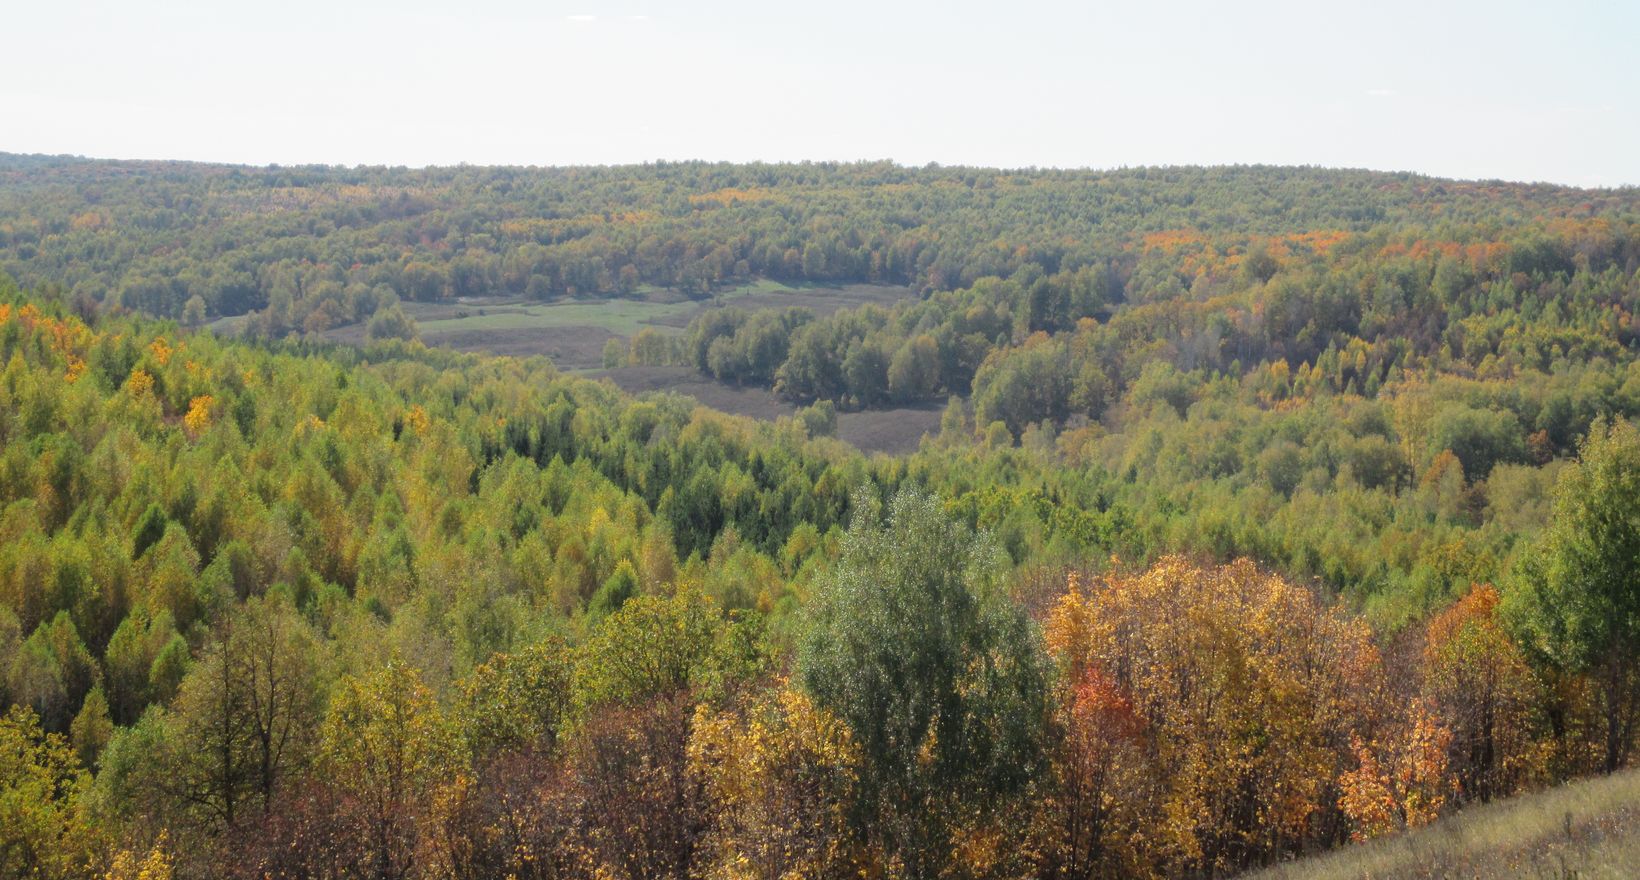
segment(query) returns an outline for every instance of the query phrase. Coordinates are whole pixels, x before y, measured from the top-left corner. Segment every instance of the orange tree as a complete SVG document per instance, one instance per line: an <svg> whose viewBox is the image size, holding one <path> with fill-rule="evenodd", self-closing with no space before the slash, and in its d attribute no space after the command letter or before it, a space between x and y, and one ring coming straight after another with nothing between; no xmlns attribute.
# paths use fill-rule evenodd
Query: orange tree
<svg viewBox="0 0 1640 880"><path fill-rule="evenodd" d="M1536 737L1543 689L1498 616L1499 593L1490 585L1475 585L1469 593L1429 621L1422 661L1422 691L1452 732L1449 760L1460 799L1486 800L1515 793L1542 773L1545 755Z"/></svg>
<svg viewBox="0 0 1640 880"><path fill-rule="evenodd" d="M1380 660L1365 624L1325 608L1311 593L1244 561L1217 568L1200 568L1170 556L1139 576L1111 576L1087 587L1074 586L1048 615L1047 641L1066 673L1070 754L1060 761L1060 797L1072 786L1115 785L1121 811L1071 824L1062 812L1055 846L1077 846L1101 859L1131 859L1134 846L1147 871L1216 873L1245 866L1342 835L1335 783L1348 765L1351 733L1374 722L1384 688ZM1111 721L1090 729L1084 720L1091 711ZM1083 876L1110 874L1115 867L1094 865ZM1102 837L1075 841L1096 831Z"/></svg>

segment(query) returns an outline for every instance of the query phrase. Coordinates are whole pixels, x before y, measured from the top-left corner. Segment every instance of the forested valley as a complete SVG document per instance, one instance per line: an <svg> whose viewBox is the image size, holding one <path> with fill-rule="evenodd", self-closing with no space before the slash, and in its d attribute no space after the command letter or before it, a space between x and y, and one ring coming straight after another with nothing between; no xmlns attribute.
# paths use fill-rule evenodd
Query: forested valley
<svg viewBox="0 0 1640 880"><path fill-rule="evenodd" d="M1279 166L1047 172L861 164L663 164L600 168L261 168L0 155L0 796L0 878L1220 878L1428 823L1455 810L1630 766L1640 693L1640 193ZM723 413L673 391L634 394L541 357L494 357L422 344L412 312L421 303L474 309L501 299L546 303L699 301L688 326L645 325L609 346L607 365L668 366L791 401L796 414L760 421ZM944 406L914 453L868 455L834 437L838 413ZM832 284L903 285L909 297L830 310L736 305L733 291L771 280L821 298ZM354 344L325 334L364 326Z"/></svg>

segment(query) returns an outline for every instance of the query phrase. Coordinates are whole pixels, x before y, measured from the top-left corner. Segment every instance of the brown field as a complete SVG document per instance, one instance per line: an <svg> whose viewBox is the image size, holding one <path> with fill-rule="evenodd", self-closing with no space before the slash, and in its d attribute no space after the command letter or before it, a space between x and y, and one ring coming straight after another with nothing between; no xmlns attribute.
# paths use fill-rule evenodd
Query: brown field
<svg viewBox="0 0 1640 880"><path fill-rule="evenodd" d="M526 357L540 355L548 357L561 369L569 372L601 368L603 348L607 340L617 335L604 327L569 327L518 328L460 330L423 336L427 345L448 347L459 351L503 356ZM330 341L360 346L365 342L364 326L356 324L327 331L322 335Z"/></svg>
<svg viewBox="0 0 1640 880"><path fill-rule="evenodd" d="M1462 810L1426 828L1361 844L1250 875L1248 880L1362 880L1472 878L1570 878L1589 880L1640 877L1640 770L1630 770L1613 776L1572 782L1550 790Z"/></svg>
<svg viewBox="0 0 1640 880"><path fill-rule="evenodd" d="M838 414L838 438L866 452L882 452L894 455L906 454L917 450L923 435L934 436L938 434L943 404L928 403L915 406Z"/></svg>
<svg viewBox="0 0 1640 880"><path fill-rule="evenodd" d="M599 327L551 327L547 328L516 328L493 330L466 330L443 334L430 344L442 345L466 352L479 352L500 356L526 357L540 355L547 357L560 369L570 371L597 369L602 366L602 354L606 341L617 336L609 330Z"/></svg>
<svg viewBox="0 0 1640 880"><path fill-rule="evenodd" d="M793 415L798 407L762 387L736 387L717 382L688 367L627 367L590 373L589 378L607 378L623 390L633 394L661 391L671 391L690 396L706 406L724 412L766 420ZM837 437L864 451L903 454L916 451L923 434L938 434L942 404L930 403L912 407L839 413Z"/></svg>
<svg viewBox="0 0 1640 880"><path fill-rule="evenodd" d="M624 391L636 395L652 392L669 391L691 396L704 405L723 412L771 421L779 417L792 415L798 408L765 388L753 386L739 387L721 383L696 371L693 367L677 366L643 367L638 366L596 371L588 374L589 379L607 378Z"/></svg>

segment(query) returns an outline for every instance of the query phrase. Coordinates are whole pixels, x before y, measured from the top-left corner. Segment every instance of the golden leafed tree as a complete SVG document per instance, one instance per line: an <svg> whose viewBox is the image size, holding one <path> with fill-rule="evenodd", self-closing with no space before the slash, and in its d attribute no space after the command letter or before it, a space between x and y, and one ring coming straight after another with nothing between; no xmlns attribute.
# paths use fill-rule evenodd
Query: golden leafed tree
<svg viewBox="0 0 1640 880"><path fill-rule="evenodd" d="M1326 608L1308 591L1243 561L1217 568L1199 568L1179 558L1166 558L1139 576L1109 576L1085 587L1076 583L1049 614L1047 640L1071 684L1066 714L1073 732L1059 766L1061 793L1092 785L1103 789L1081 816L1066 815L1059 844L1106 859L1078 876L1107 876L1140 870L1126 863L1138 846L1143 864L1166 873L1227 871L1339 835L1335 782L1351 765L1350 734L1372 722L1383 688L1380 659L1365 625Z"/></svg>

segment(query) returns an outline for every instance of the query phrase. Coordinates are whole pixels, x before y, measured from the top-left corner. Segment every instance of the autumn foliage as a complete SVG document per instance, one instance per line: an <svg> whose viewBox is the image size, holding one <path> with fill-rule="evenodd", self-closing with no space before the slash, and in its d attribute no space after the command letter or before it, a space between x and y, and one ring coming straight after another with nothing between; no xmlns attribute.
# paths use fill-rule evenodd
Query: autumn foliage
<svg viewBox="0 0 1640 880"><path fill-rule="evenodd" d="M1579 445L1584 463L1549 461L1574 445L1580 417L1551 387L1409 371L1389 382L1378 343L1344 343L1323 360L1273 359L1236 376L1183 371L1155 358L1098 369L1111 323L1082 318L1074 336L1032 331L1010 356L978 360L993 390L1028 389L1076 366L1067 396L1108 409L1057 434L1000 392L951 402L946 435L911 457L866 459L796 422L755 425L664 395L636 400L533 360L470 358L432 350L267 348L112 314L92 320L7 293L0 324L0 746L0 876L472 878L1210 878L1425 824L1443 813L1626 762L1636 721L1631 597L1637 436L1615 425ZM1178 254L1198 247L1205 276L1251 276L1351 243L1268 238L1263 256L1176 237ZM1615 406L1640 383L1581 373L1598 387L1575 407ZM1518 540L1540 530L1557 467L1562 483L1547 544ZM1325 392L1378 376L1381 399ZM1007 333L1007 316L979 310L973 333ZM995 444L972 443L975 400ZM942 348L908 348L906 377ZM1522 558L1531 577L1488 583Z"/></svg>
<svg viewBox="0 0 1640 880"><path fill-rule="evenodd" d="M1455 782L1454 798L1483 801L1512 794L1542 779L1547 770L1547 744L1540 736L1542 707L1546 703L1542 685L1504 626L1498 611L1499 593L1492 585L1475 585L1468 593L1429 622L1422 662L1423 694L1432 710L1449 725L1451 736L1447 760Z"/></svg>
<svg viewBox="0 0 1640 880"><path fill-rule="evenodd" d="M703 878L778 880L793 877L834 877L856 872L864 860L848 834L847 819L860 758L847 728L801 692L786 685L737 710L716 711L704 706L697 711L688 751L690 771L701 779L712 817L702 848Z"/></svg>
<svg viewBox="0 0 1640 880"><path fill-rule="evenodd" d="M1424 825L1434 820L1446 802L1447 780L1447 751L1453 735L1423 703L1415 703L1408 712L1408 717L1369 744L1358 735L1352 735L1351 744L1358 765L1340 778L1340 806L1352 823L1352 839L1363 840L1400 829Z"/></svg>
<svg viewBox="0 0 1640 880"><path fill-rule="evenodd" d="M1206 570L1170 557L1139 576L1111 576L1086 584L1078 580L1050 614L1046 627L1048 644L1066 671L1066 720L1086 752L1061 759L1062 783L1073 793L1094 785L1091 809L1114 801L1137 815L1107 817L1095 809L1092 822L1068 808L1065 815L1104 836L1067 847L1138 859L1142 868L1164 874L1221 871L1252 864L1338 836L1342 824L1335 784L1347 766L1351 733L1377 725L1384 686L1380 659L1366 626L1324 606L1311 594L1246 562Z"/></svg>

